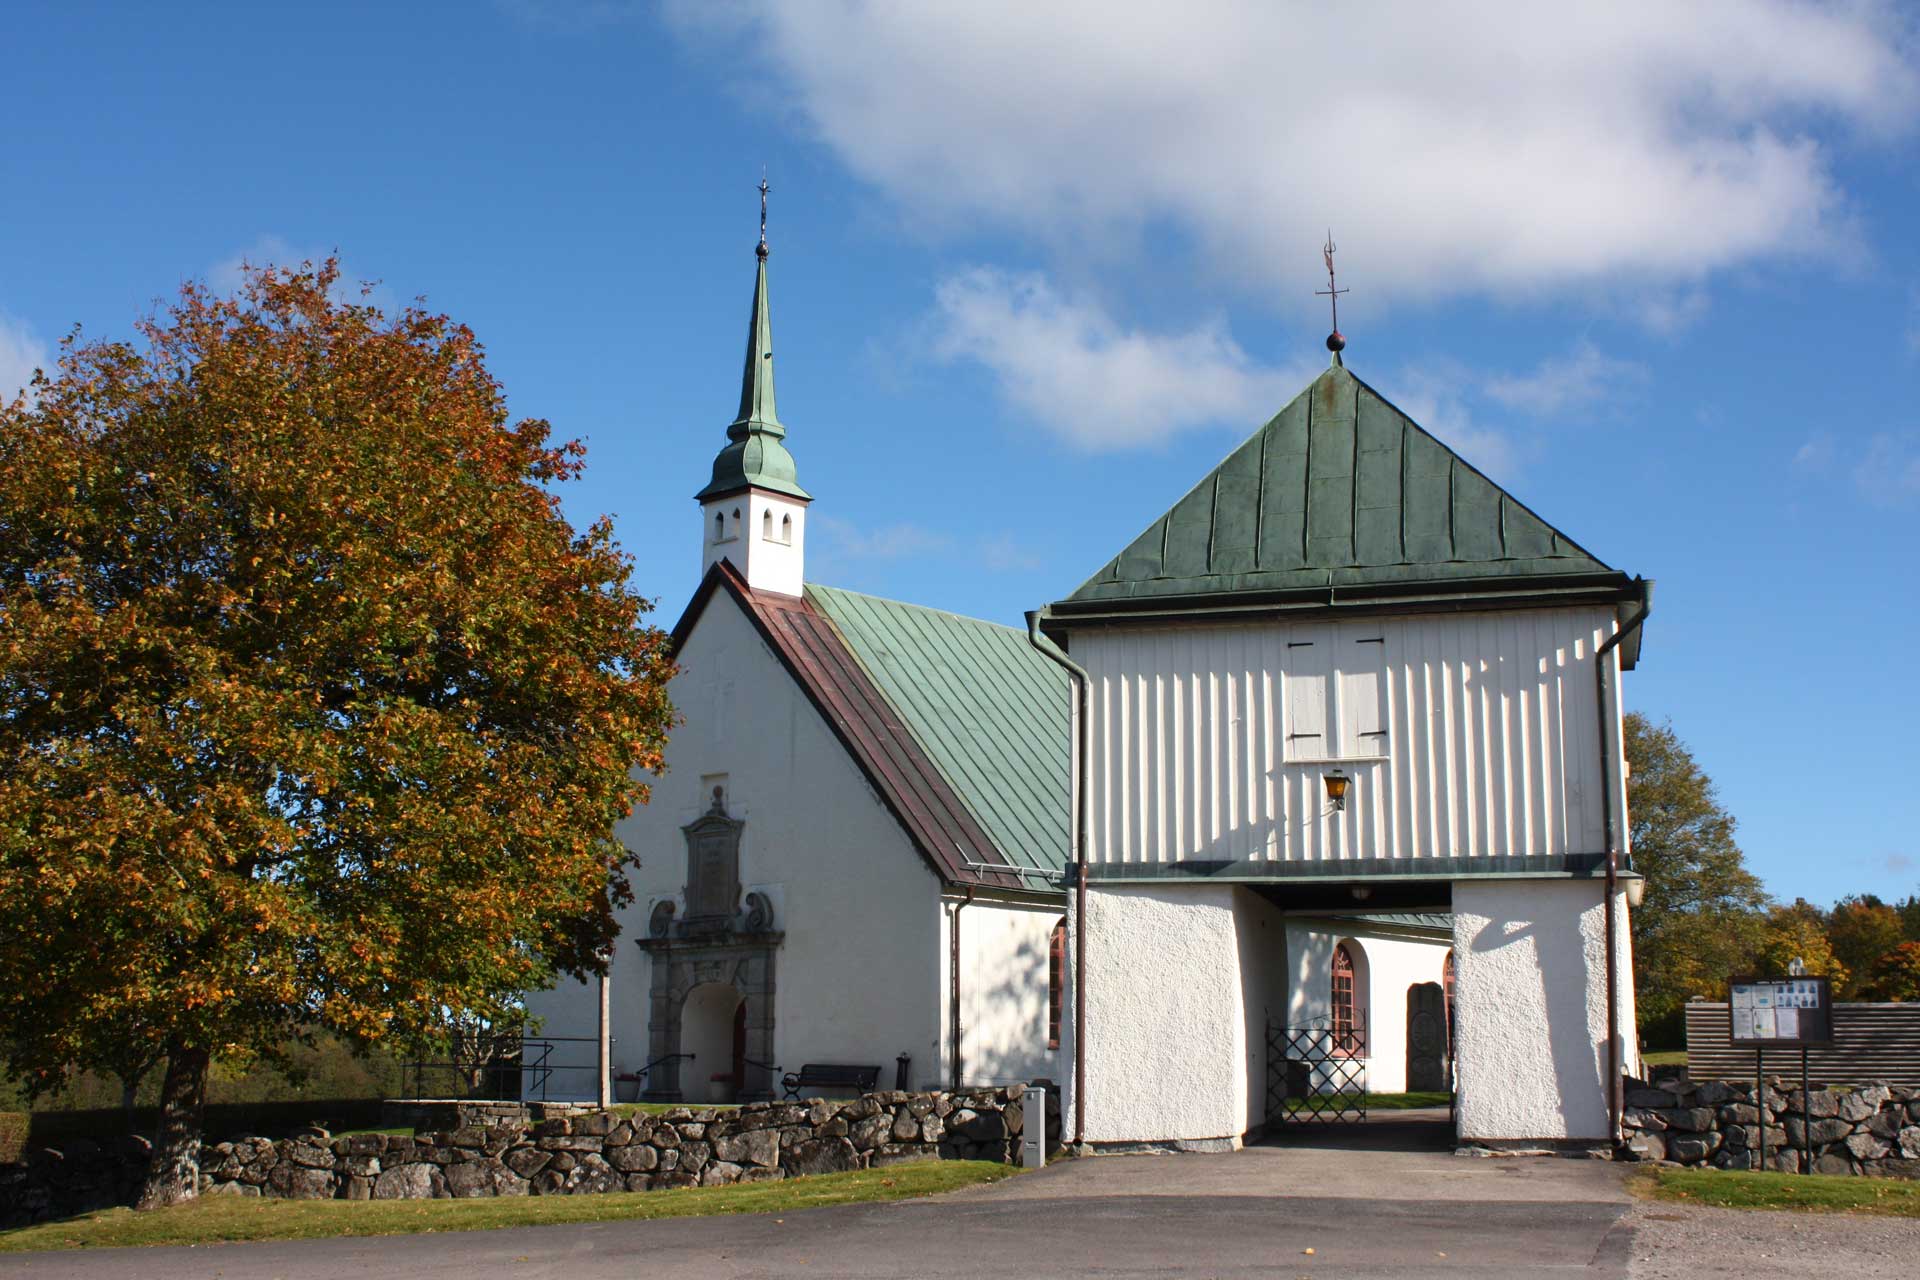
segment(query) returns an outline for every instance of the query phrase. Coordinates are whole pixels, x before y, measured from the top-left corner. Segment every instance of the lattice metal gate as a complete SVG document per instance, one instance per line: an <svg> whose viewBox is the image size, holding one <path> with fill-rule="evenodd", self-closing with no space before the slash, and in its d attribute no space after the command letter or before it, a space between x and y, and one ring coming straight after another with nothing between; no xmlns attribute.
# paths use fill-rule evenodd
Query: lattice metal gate
<svg viewBox="0 0 1920 1280"><path fill-rule="evenodd" d="M1322 1020L1301 1027L1269 1022L1267 1029L1267 1112L1271 1122L1301 1126L1359 1123L1366 1119L1366 1038L1364 1025L1337 1028Z"/></svg>

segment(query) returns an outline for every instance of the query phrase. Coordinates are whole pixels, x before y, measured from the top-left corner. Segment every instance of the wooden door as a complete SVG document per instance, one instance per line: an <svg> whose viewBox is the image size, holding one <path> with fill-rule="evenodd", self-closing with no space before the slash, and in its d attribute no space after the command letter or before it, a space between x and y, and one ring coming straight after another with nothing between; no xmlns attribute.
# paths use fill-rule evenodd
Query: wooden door
<svg viewBox="0 0 1920 1280"><path fill-rule="evenodd" d="M1444 1091L1448 1089L1446 1064L1447 1034L1444 990L1438 982L1409 986L1407 997L1407 1090L1412 1091Z"/></svg>

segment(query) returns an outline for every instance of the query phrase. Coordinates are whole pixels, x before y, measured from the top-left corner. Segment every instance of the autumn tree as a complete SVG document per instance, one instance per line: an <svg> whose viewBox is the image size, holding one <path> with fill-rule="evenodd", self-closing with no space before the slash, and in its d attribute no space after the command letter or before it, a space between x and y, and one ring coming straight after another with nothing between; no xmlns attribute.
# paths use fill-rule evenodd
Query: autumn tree
<svg viewBox="0 0 1920 1280"><path fill-rule="evenodd" d="M1903 922L1899 912L1872 894L1842 897L1827 915L1826 932L1836 958L1847 967L1852 976L1844 993L1836 991L1836 998L1853 998L1860 994L1862 984L1869 982L1874 963L1904 941Z"/></svg>
<svg viewBox="0 0 1920 1280"><path fill-rule="evenodd" d="M1826 912L1804 899L1796 899L1794 903L1777 905L1768 913L1750 968L1755 976L1781 978L1793 973L1796 960L1803 966L1806 973L1827 977L1836 996L1847 987L1852 975L1847 966L1837 958L1827 932Z"/></svg>
<svg viewBox="0 0 1920 1280"><path fill-rule="evenodd" d="M132 342L68 340L55 373L0 409L0 1037L9 1070L40 1091L84 1068L116 1073L164 1063L162 1125L142 1205L192 1197L208 1063L247 1054L273 1061L320 1033L405 1044L452 1016L499 1017L519 991L598 969L629 891L613 823L647 792L635 773L658 769L671 713L663 689L671 665L607 521L571 529L550 489L581 468L580 446L552 443L546 422L513 420L472 332L443 316L331 299L336 265L253 273L232 300L190 286Z"/></svg>
<svg viewBox="0 0 1920 1280"><path fill-rule="evenodd" d="M1767 896L1759 879L1748 870L1735 837L1736 821L1720 803L1713 783L1669 724L1655 725L1638 712L1625 716L1625 751L1629 765L1629 812L1633 868L1645 877L1644 901L1631 914L1638 1021L1650 1043L1677 1041L1688 998L1720 995L1728 976L1743 967L1757 942Z"/></svg>
<svg viewBox="0 0 1920 1280"><path fill-rule="evenodd" d="M1920 1001L1920 941L1902 941L1874 961L1860 990L1861 998L1878 1001Z"/></svg>

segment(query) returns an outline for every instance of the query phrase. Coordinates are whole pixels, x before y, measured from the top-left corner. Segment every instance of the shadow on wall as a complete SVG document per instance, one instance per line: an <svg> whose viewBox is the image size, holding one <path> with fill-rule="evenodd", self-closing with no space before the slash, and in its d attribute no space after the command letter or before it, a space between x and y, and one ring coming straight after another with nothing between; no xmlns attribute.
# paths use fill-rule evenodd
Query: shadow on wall
<svg viewBox="0 0 1920 1280"><path fill-rule="evenodd" d="M1018 1009L1037 1000L1037 1006L991 1029L980 1027L978 1018L963 1027L963 1071L965 1084L1024 1082L1048 1071L1034 1071L1035 1063L1046 1059L1048 937L1044 934L1025 938L1009 951L998 953L997 973L988 978L976 971L962 973L963 1008ZM1045 916L1050 930L1054 916Z"/></svg>
<svg viewBox="0 0 1920 1280"><path fill-rule="evenodd" d="M1602 1136L1605 1128L1605 1085L1599 1057L1604 1046L1590 1036L1588 998L1597 974L1588 957L1585 936L1576 913L1563 928L1543 929L1539 923L1504 922L1499 933L1493 925L1484 926L1469 944L1474 952L1487 953L1521 945L1530 939L1541 986L1542 1008L1546 1011L1548 1049L1565 1134L1575 1137ZM1600 1105L1600 1118L1575 1113L1573 1104L1579 1099Z"/></svg>

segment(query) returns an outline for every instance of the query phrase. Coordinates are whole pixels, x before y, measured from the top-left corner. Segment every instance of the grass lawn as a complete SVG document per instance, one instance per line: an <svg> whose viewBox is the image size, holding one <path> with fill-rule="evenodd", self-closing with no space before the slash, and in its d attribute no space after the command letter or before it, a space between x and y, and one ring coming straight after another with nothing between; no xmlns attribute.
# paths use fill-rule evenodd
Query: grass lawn
<svg viewBox="0 0 1920 1280"><path fill-rule="evenodd" d="M1649 1066L1685 1066L1687 1062L1687 1050L1682 1049L1666 1051L1649 1052L1642 1055L1644 1063Z"/></svg>
<svg viewBox="0 0 1920 1280"><path fill-rule="evenodd" d="M1850 1212L1889 1216L1920 1217L1920 1182L1863 1177L1659 1168L1649 1170L1634 1182L1635 1191L1650 1198L1738 1209L1798 1210L1822 1212Z"/></svg>
<svg viewBox="0 0 1920 1280"><path fill-rule="evenodd" d="M1398 1093L1379 1093L1366 1095L1368 1110L1381 1110L1385 1111L1423 1108L1446 1107L1450 1102L1450 1095L1443 1091L1418 1091Z"/></svg>
<svg viewBox="0 0 1920 1280"><path fill-rule="evenodd" d="M383 1235L738 1213L781 1213L840 1204L919 1197L1000 1180L1018 1172L1013 1166L977 1161L925 1161L878 1169L742 1185L594 1195L379 1202L303 1201L209 1197L184 1206L145 1213L122 1208L0 1233L0 1253L77 1248L161 1245L202 1245L221 1242Z"/></svg>

